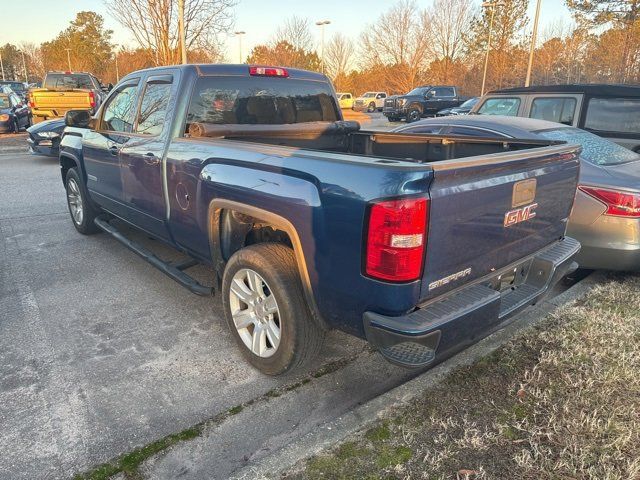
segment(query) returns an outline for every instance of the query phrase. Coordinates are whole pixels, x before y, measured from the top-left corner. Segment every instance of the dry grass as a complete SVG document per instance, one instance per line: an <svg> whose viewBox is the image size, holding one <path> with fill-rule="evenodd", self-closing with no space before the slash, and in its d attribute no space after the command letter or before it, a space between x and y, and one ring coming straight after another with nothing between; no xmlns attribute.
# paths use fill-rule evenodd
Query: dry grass
<svg viewBox="0 0 640 480"><path fill-rule="evenodd" d="M607 282L597 287L583 300L564 307L538 326L473 366L456 371L440 386L425 393L425 398L396 413L394 417L371 430L351 439L333 451L310 460L287 477L299 479L515 479L640 479L640 276L612 276Z"/></svg>

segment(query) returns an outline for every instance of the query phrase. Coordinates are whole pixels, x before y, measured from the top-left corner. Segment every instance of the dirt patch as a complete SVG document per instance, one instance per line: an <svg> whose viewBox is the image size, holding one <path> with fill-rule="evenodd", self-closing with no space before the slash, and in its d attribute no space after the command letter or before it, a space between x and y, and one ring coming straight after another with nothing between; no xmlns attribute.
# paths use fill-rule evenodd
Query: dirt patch
<svg viewBox="0 0 640 480"><path fill-rule="evenodd" d="M442 384L424 393L424 398L397 412L375 427L351 438L334 450L313 458L287 475L288 479L508 479L640 479L640 331L640 276L613 276L597 287L582 301L563 307L533 330L519 337L474 365L457 370Z"/></svg>
<svg viewBox="0 0 640 480"><path fill-rule="evenodd" d="M0 134L0 154L5 153L18 152L22 151L26 152L28 147L27 146L27 133L22 133L16 134L13 133L9 134Z"/></svg>

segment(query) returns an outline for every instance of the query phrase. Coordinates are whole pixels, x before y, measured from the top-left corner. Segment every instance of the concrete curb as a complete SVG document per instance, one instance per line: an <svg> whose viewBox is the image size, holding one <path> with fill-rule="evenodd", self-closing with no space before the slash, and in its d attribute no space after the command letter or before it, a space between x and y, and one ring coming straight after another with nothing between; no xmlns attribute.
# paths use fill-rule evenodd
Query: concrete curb
<svg viewBox="0 0 640 480"><path fill-rule="evenodd" d="M370 426L379 419L389 414L391 410L406 405L419 396L423 395L425 390L438 384L453 370L461 366L471 365L491 353L514 337L516 333L521 333L537 324L560 307L585 295L605 277L600 273L594 273L574 285L559 295L544 301L518 315L512 323L469 348L402 385L362 405L336 420L320 425L316 431L301 438L293 444L238 471L232 478L236 480L275 478L289 470L299 462L339 444L349 436Z"/></svg>

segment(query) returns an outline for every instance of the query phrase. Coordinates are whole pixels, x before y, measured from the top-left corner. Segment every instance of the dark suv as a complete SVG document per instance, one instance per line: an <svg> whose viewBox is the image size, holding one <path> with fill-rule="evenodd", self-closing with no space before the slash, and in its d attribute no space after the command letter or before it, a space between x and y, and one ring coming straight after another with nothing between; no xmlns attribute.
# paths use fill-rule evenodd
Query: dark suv
<svg viewBox="0 0 640 480"><path fill-rule="evenodd" d="M574 84L572 85L551 85L504 89L489 92L478 102L471 112L477 114L528 117L557 122L583 129L615 142L633 151L640 152L640 86L599 84Z"/></svg>
<svg viewBox="0 0 640 480"><path fill-rule="evenodd" d="M462 104L466 99L459 97L456 86L421 86L415 88L406 94L402 95L391 96L385 100L383 108L383 114L391 121L398 121L405 118L409 122L416 121L423 117L430 116L435 116L438 111L448 108L456 107Z"/></svg>

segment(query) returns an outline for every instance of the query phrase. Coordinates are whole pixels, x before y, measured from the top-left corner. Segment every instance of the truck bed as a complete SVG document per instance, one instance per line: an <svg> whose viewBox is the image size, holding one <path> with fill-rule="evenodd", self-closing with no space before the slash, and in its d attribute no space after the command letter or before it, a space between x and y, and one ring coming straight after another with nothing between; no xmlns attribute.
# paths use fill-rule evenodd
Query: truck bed
<svg viewBox="0 0 640 480"><path fill-rule="evenodd" d="M202 139L213 138L234 140L320 151L327 151L388 159L397 159L425 163L544 147L563 143L546 140L533 140L507 139L503 137L483 138L462 136L370 131L362 130L357 122L342 121L338 122L314 122L285 125L215 125L195 123L188 126L188 137Z"/></svg>

